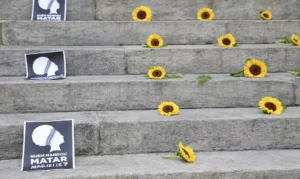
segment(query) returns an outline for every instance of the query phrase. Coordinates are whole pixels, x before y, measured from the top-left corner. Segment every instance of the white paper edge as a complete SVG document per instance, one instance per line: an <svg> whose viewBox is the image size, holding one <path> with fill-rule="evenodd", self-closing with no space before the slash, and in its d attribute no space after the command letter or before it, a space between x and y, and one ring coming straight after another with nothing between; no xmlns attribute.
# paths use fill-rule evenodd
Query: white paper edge
<svg viewBox="0 0 300 179"><path fill-rule="evenodd" d="M67 0L65 0L64 16L63 22L64 21L66 21L67 11ZM31 0L33 1L32 4L32 9L31 20L33 20L34 12L34 10L35 0Z"/></svg>
<svg viewBox="0 0 300 179"><path fill-rule="evenodd" d="M66 61L66 57L64 49L62 52L63 52L64 64L64 78L66 78L67 74Z"/></svg>
<svg viewBox="0 0 300 179"><path fill-rule="evenodd" d="M31 0L33 1L32 4L32 9L31 20L33 20L34 12L34 8L35 0Z"/></svg>
<svg viewBox="0 0 300 179"><path fill-rule="evenodd" d="M27 54L23 55L26 57L24 58L25 60L26 74L26 79L28 79L28 74L29 76L28 71L28 65L27 58Z"/></svg>
<svg viewBox="0 0 300 179"><path fill-rule="evenodd" d="M24 160L25 144L25 139L26 135L25 137L26 129L26 123L38 123L42 122L47 123L55 122L66 121L72 121L72 149L73 157L72 155L73 159L73 168L71 169L75 169L75 152L74 135L74 119L64 119L62 120L45 121L24 121L23 141L23 151L22 158L21 171L23 171ZM48 170L43 170L46 171Z"/></svg>
<svg viewBox="0 0 300 179"><path fill-rule="evenodd" d="M28 122L24 121L24 125L23 138L23 149L22 158L21 171L23 171L24 163L25 148L25 144L26 132L26 123Z"/></svg>

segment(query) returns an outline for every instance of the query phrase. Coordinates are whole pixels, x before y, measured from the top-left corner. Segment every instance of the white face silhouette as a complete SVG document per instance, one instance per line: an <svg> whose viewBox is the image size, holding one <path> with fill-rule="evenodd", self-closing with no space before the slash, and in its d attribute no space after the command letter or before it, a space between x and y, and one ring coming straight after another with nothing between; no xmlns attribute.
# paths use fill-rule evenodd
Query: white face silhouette
<svg viewBox="0 0 300 179"><path fill-rule="evenodd" d="M43 125L34 129L33 133L32 134L32 140L36 146L50 146L50 152L55 151L61 151L60 146L63 142L64 144L64 138L59 131L55 130L52 126L48 125Z"/></svg>
<svg viewBox="0 0 300 179"><path fill-rule="evenodd" d="M36 59L33 64L33 69L34 73L38 75L42 75L47 74L47 76L55 76L55 72L58 70L58 66L56 64L49 60L49 58L45 57L40 57Z"/></svg>
<svg viewBox="0 0 300 179"><path fill-rule="evenodd" d="M50 8L50 14L57 14L57 11L60 7L60 5L57 0L55 0Z"/></svg>

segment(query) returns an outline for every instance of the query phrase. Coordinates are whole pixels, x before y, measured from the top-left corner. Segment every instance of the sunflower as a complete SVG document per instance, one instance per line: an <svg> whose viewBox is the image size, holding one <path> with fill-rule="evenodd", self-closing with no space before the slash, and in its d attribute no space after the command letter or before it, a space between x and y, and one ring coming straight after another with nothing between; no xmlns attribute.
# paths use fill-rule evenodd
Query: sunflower
<svg viewBox="0 0 300 179"><path fill-rule="evenodd" d="M271 20L272 18L272 13L269 11L262 11L260 14L261 18L264 20Z"/></svg>
<svg viewBox="0 0 300 179"><path fill-rule="evenodd" d="M255 78L262 78L266 76L267 74L267 68L265 62L262 61L257 59L249 59L246 63L244 67L244 74L246 77Z"/></svg>
<svg viewBox="0 0 300 179"><path fill-rule="evenodd" d="M187 162L191 163L196 162L196 156L193 150L190 146L185 146L181 143L183 142L179 142L178 146L179 148L179 153L182 159L186 161Z"/></svg>
<svg viewBox="0 0 300 179"><path fill-rule="evenodd" d="M291 42L295 45L298 46L300 46L300 39L297 35L293 34L290 38Z"/></svg>
<svg viewBox="0 0 300 179"><path fill-rule="evenodd" d="M223 36L222 36L218 39L219 45L223 47L230 47L228 48L233 47L236 45L235 37L231 34L227 34Z"/></svg>
<svg viewBox="0 0 300 179"><path fill-rule="evenodd" d="M153 34L149 36L147 40L147 46L150 48L159 48L163 46L164 45L164 41L163 41L162 37L156 34Z"/></svg>
<svg viewBox="0 0 300 179"><path fill-rule="evenodd" d="M278 99L270 97L264 97L264 99L263 97L259 103L259 106L261 110L265 113L270 114L280 114L284 111L284 107L280 101Z"/></svg>
<svg viewBox="0 0 300 179"><path fill-rule="evenodd" d="M212 9L208 8L204 8L200 10L199 9L197 16L199 20L205 21L209 21L213 20L215 15Z"/></svg>
<svg viewBox="0 0 300 179"><path fill-rule="evenodd" d="M163 79L165 77L166 73L165 69L163 67L157 66L153 66L155 67L151 67L148 72L148 77L151 79Z"/></svg>
<svg viewBox="0 0 300 179"><path fill-rule="evenodd" d="M159 113L163 116L168 116L175 115L179 114L179 109L178 105L173 102L161 102L161 103L158 107L158 109Z"/></svg>
<svg viewBox="0 0 300 179"><path fill-rule="evenodd" d="M135 8L132 13L133 20L136 21L151 21L152 19L152 13L150 8L146 6L142 6Z"/></svg>

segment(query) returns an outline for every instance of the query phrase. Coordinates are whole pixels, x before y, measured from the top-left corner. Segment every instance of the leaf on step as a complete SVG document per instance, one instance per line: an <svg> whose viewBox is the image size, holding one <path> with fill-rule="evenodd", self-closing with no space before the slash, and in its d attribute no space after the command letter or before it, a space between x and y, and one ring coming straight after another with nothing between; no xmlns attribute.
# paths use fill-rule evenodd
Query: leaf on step
<svg viewBox="0 0 300 179"><path fill-rule="evenodd" d="M147 44L142 44L142 47L147 48L149 48Z"/></svg>
<svg viewBox="0 0 300 179"><path fill-rule="evenodd" d="M207 75L202 75L197 78L198 82L199 85L203 85L204 84L210 80L212 79L212 77Z"/></svg>
<svg viewBox="0 0 300 179"><path fill-rule="evenodd" d="M292 71L288 71L289 73L295 76L300 76L300 69L298 70Z"/></svg>
<svg viewBox="0 0 300 179"><path fill-rule="evenodd" d="M175 74L166 74L165 78L183 78L184 76L185 75L181 73L177 73Z"/></svg>
<svg viewBox="0 0 300 179"><path fill-rule="evenodd" d="M244 70L237 72L232 72L231 71L230 76L235 77L244 77Z"/></svg>

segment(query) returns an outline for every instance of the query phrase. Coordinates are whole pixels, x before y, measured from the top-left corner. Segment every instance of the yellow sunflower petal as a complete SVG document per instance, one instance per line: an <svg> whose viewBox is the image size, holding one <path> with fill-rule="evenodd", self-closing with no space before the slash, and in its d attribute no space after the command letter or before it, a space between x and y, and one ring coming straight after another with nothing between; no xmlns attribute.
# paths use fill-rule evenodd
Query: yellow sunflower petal
<svg viewBox="0 0 300 179"><path fill-rule="evenodd" d="M179 109L178 105L173 102L162 102L158 107L158 109L159 113L163 116L167 116L178 115L179 113Z"/></svg>
<svg viewBox="0 0 300 179"><path fill-rule="evenodd" d="M151 21L152 19L152 12L150 8L146 6L142 6L135 8L132 13L132 17L134 21Z"/></svg>
<svg viewBox="0 0 300 179"><path fill-rule="evenodd" d="M294 34L293 34L290 39L294 45L299 46L300 46L300 40L299 36L298 36Z"/></svg>
<svg viewBox="0 0 300 179"><path fill-rule="evenodd" d="M163 41L162 37L156 34L153 34L149 36L147 40L147 46L150 48L159 48L163 46L164 45L164 41Z"/></svg>
<svg viewBox="0 0 300 179"><path fill-rule="evenodd" d="M215 15L212 9L208 8L204 8L200 10L199 9L197 16L199 20L204 21L209 21L213 20Z"/></svg>
<svg viewBox="0 0 300 179"><path fill-rule="evenodd" d="M219 37L218 42L220 46L228 48L234 47L234 46L236 43L235 37L231 34L226 34L226 35Z"/></svg>
<svg viewBox="0 0 300 179"><path fill-rule="evenodd" d="M278 99L270 97L265 97L261 99L259 103L259 106L262 111L264 111L269 114L281 114L284 110L284 108L282 104Z"/></svg>
<svg viewBox="0 0 300 179"><path fill-rule="evenodd" d="M271 20L272 18L272 13L269 11L264 11L260 13L261 18L264 20Z"/></svg>
<svg viewBox="0 0 300 179"><path fill-rule="evenodd" d="M190 146L185 146L187 147L183 147L180 152L180 154L183 160L190 163L196 162L196 156L193 150Z"/></svg>
<svg viewBox="0 0 300 179"><path fill-rule="evenodd" d="M148 77L151 79L163 79L165 77L166 73L166 71L163 67L159 66L153 66L155 67L151 67L148 72Z"/></svg>
<svg viewBox="0 0 300 179"><path fill-rule="evenodd" d="M266 63L260 60L254 59L252 59L248 61L247 62L244 67L244 74L246 77L253 78L262 78L266 76L267 74L267 68Z"/></svg>

